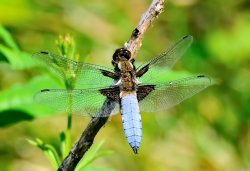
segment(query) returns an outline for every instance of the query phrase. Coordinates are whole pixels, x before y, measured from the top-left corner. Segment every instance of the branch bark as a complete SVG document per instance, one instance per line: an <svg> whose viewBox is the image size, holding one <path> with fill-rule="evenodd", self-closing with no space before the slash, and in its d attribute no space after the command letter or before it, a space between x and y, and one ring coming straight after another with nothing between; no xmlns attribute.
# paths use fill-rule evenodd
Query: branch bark
<svg viewBox="0 0 250 171"><path fill-rule="evenodd" d="M58 169L58 171L73 171L86 152L91 146L93 142L95 137L103 125L107 122L108 118L109 117L93 117L82 134L80 138L76 144L70 151L68 155L63 161ZM125 43L124 47L131 52L132 58L134 58L142 43L142 39L144 34L151 24L154 19L163 11L164 0L153 0L146 12L142 15L141 19L136 27L132 33L131 37L127 43ZM101 113L107 116L107 111L109 115L114 107L114 102L108 99L107 98L100 110Z"/></svg>
<svg viewBox="0 0 250 171"><path fill-rule="evenodd" d="M132 33L132 34L128 42L126 43L125 44L125 48L131 52L131 57L134 58L137 52L141 46L142 44L142 40L143 36L155 18L157 18L160 13L163 12L164 4L164 0L153 0L150 5L146 12L143 14L138 24Z"/></svg>

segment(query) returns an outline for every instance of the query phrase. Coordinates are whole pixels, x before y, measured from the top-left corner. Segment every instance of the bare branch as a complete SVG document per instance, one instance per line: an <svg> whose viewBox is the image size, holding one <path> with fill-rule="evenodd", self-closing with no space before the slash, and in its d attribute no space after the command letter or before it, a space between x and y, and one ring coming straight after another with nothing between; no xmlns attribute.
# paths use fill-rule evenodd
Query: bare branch
<svg viewBox="0 0 250 171"><path fill-rule="evenodd" d="M73 171L85 153L91 146L93 142L96 135L104 124L105 124L108 119L108 117L95 117L97 118L92 118L88 125L82 134L80 138L74 147L73 147L68 155L63 161L58 169L58 171ZM132 58L134 58L141 45L142 39L144 34L149 27L152 22L163 10L163 8L164 0L153 0L151 4L147 10L143 15L139 23L132 33L130 40L125 44L125 48L129 50L132 54ZM104 103L100 112L107 116L107 112L110 113L114 108L114 102L108 99L104 102Z"/></svg>
<svg viewBox="0 0 250 171"><path fill-rule="evenodd" d="M132 33L132 34L129 41L125 44L125 48L131 52L132 59L133 57L134 59L137 52L141 46L142 42L142 39L144 34L151 24L155 18L157 18L159 14L163 11L164 5L164 0L153 0L146 12L143 14L137 26Z"/></svg>

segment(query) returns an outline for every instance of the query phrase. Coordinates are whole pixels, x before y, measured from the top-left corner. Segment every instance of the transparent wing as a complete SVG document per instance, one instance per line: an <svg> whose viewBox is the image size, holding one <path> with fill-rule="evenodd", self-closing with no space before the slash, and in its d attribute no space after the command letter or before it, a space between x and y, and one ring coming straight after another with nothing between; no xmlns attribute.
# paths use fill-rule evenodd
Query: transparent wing
<svg viewBox="0 0 250 171"><path fill-rule="evenodd" d="M201 91L210 85L211 85L211 80L208 76L198 75L200 76L195 76L169 82L165 84L154 85L154 90L153 90L144 98L139 102L140 109L143 111L151 112L156 111L158 111L170 108L180 103L184 100L192 96ZM137 92L137 96L143 95L144 92Z"/></svg>
<svg viewBox="0 0 250 171"><path fill-rule="evenodd" d="M117 101L107 100L106 96L105 96L101 94L100 93L98 89L85 89L87 90L81 89L68 90L64 89L45 89L38 92L35 96L35 101L41 104L43 104L55 109L55 110L63 112L72 112L76 114L79 114L87 116L104 117L108 115L118 113L119 109L119 104Z"/></svg>
<svg viewBox="0 0 250 171"><path fill-rule="evenodd" d="M191 44L193 40L193 37L189 35L188 35L186 36L185 36L179 40L173 45L168 49L148 62L138 67L137 72L138 73L139 73L140 80L143 84L143 82L148 82L155 81L160 73L159 68L170 69L176 62L185 52L189 47ZM140 72L142 73L146 72L144 71L148 71L145 74L141 76Z"/></svg>
<svg viewBox="0 0 250 171"><path fill-rule="evenodd" d="M65 80L69 78L69 76L75 76L76 80L76 86L77 88L79 84L82 88L84 86L88 87L91 85L92 88L96 87L109 86L112 84L113 80L112 78L104 76L104 74L113 74L113 71L110 69L102 66L90 64L79 62L74 61L64 57L48 52L38 52L34 54L32 56L40 61L48 67L51 71L55 73L61 78Z"/></svg>

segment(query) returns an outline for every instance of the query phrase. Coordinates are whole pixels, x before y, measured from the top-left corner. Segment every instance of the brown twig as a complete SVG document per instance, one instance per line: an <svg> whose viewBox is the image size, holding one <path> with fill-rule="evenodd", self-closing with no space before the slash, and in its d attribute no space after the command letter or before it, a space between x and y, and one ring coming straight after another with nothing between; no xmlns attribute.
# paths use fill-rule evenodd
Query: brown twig
<svg viewBox="0 0 250 171"><path fill-rule="evenodd" d="M142 42L142 39L144 34L151 24L155 18L157 18L159 14L163 11L164 4L164 0L153 0L146 12L143 14L137 26L132 33L132 34L129 41L125 44L125 48L131 52L131 58L135 58L135 56L137 52L141 46Z"/></svg>
<svg viewBox="0 0 250 171"><path fill-rule="evenodd" d="M83 132L79 140L76 144L70 151L68 155L63 161L58 169L58 171L73 171L85 153L91 146L93 142L96 135L104 124L105 124L108 119L108 117L93 117L86 128ZM163 8L164 0L153 0L146 12L143 15L139 23L132 33L132 34L129 41L125 44L125 48L129 50L132 54L132 58L134 58L142 43L142 39L145 32L149 27L152 22L163 10ZM100 115L107 116L107 113L110 114L114 107L114 102L108 99L107 99L100 110Z"/></svg>

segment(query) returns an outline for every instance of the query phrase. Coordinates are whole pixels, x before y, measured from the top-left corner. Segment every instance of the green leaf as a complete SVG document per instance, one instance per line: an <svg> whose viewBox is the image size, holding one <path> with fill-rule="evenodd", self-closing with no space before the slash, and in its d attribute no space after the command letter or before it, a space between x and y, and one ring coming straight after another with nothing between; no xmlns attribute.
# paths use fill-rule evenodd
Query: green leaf
<svg viewBox="0 0 250 171"><path fill-rule="evenodd" d="M50 77L45 75L41 76L34 77L30 82L29 82L25 84L18 84L13 86L9 89L0 92L0 111L13 110L19 110L28 114L32 116L46 116L51 115L55 113L55 110L52 109L47 107L40 104L35 103L33 98L35 93L42 89L50 87L56 88L58 87L58 83Z"/></svg>
<svg viewBox="0 0 250 171"><path fill-rule="evenodd" d="M104 142L105 141L101 141L100 143L94 146L92 146L92 147L85 155L83 160L81 160L81 161L78 166L77 165L76 171L81 171L92 163L92 162L101 157L109 155L113 153L112 151L108 150L100 152L98 152L102 146Z"/></svg>
<svg viewBox="0 0 250 171"><path fill-rule="evenodd" d="M0 127L4 127L14 124L18 122L25 121L29 121L33 119L34 117L30 115L25 112L17 110L8 110L0 112Z"/></svg>
<svg viewBox="0 0 250 171"><path fill-rule="evenodd" d="M15 51L8 47L1 44L0 45L0 52L8 61L13 69L23 69L30 68L37 65L35 61L32 59L30 54L23 52L19 51Z"/></svg>
<svg viewBox="0 0 250 171"><path fill-rule="evenodd" d="M30 54L20 51L17 45L14 40L10 34L5 28L0 25L0 37L4 42L6 44L0 44L0 47L1 59L5 61L7 60L11 65L13 69L22 69L29 68L36 65L36 64L32 58L31 58Z"/></svg>
<svg viewBox="0 0 250 171"><path fill-rule="evenodd" d="M42 151L49 160L51 163L54 169L57 170L61 162L61 161L58 154L56 150L52 145L48 144L46 144L41 140L37 138L35 141L28 139L27 140L30 144L35 146L42 150Z"/></svg>
<svg viewBox="0 0 250 171"><path fill-rule="evenodd" d="M17 45L9 32L1 25L0 26L0 36L8 47L12 49L12 50L19 51L19 49Z"/></svg>

